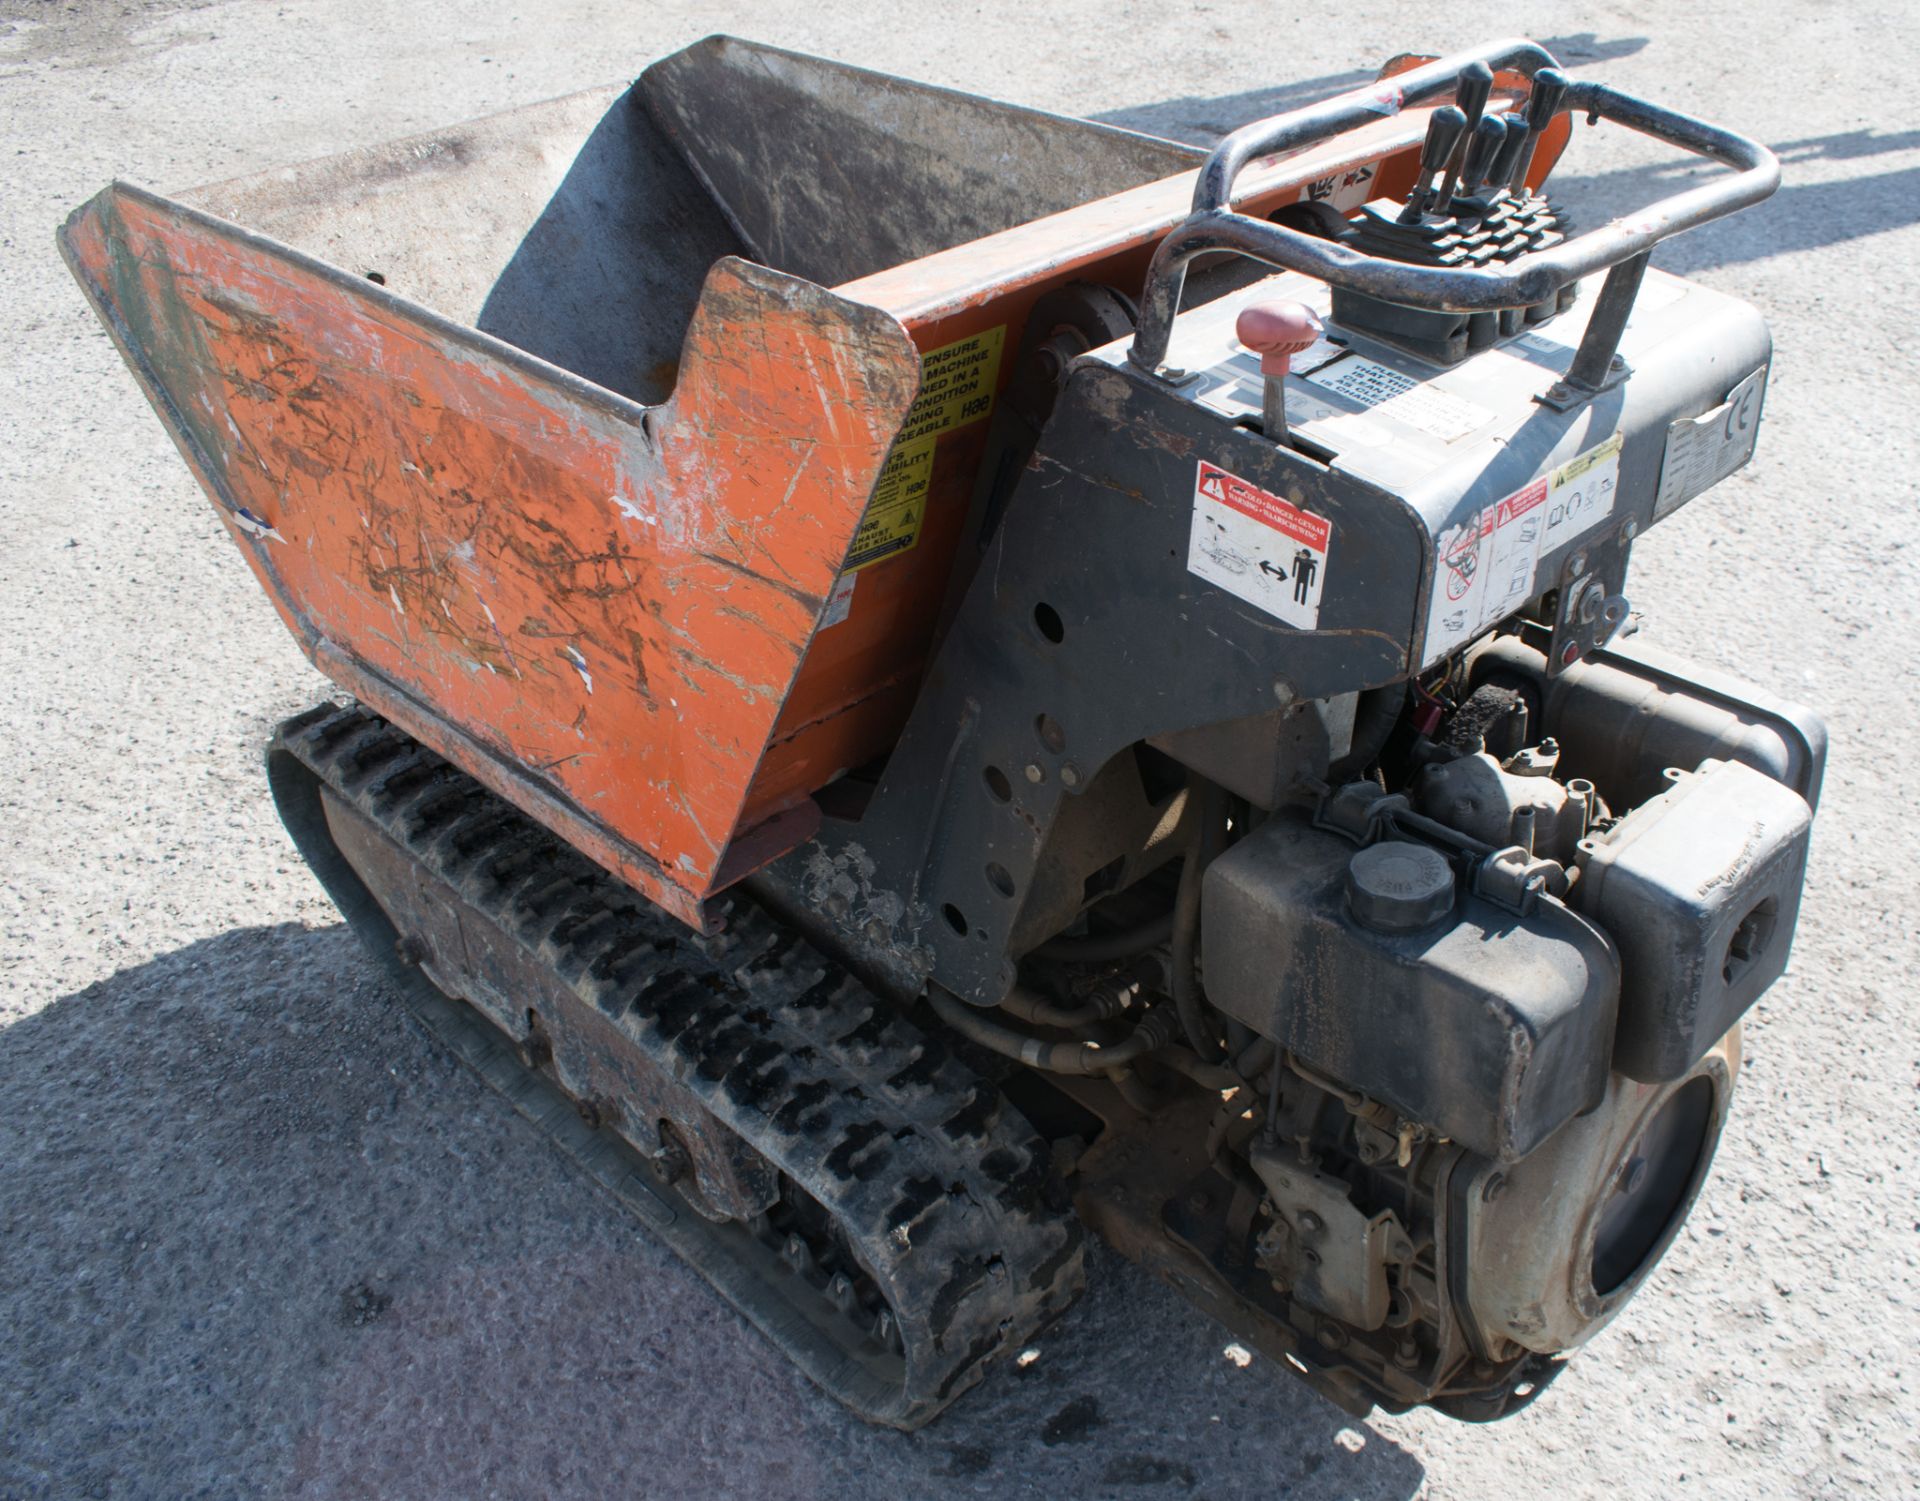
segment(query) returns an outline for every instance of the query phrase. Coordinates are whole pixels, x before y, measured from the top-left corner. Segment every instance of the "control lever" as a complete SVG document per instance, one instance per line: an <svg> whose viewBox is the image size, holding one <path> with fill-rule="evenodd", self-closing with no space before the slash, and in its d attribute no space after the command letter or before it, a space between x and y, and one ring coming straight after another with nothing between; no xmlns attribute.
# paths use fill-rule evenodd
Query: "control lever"
<svg viewBox="0 0 1920 1501"><path fill-rule="evenodd" d="M1521 190L1540 136L1557 113L1567 93L1571 81L1558 69L1542 68L1534 76L1526 112L1526 133L1507 182L1509 189L1517 193Z"/></svg>
<svg viewBox="0 0 1920 1501"><path fill-rule="evenodd" d="M1471 135L1478 125L1491 95L1494 74L1485 63L1476 61L1460 71L1456 87L1456 101L1465 117L1467 134ZM1448 176L1437 200L1436 211L1444 215L1455 194L1459 177L1459 161L1465 152L1457 150L1451 158Z"/></svg>
<svg viewBox="0 0 1920 1501"><path fill-rule="evenodd" d="M1506 129L1499 115L1484 115L1476 124L1465 158L1465 165L1460 178L1459 196L1472 200L1483 183L1489 180L1491 170L1505 140ZM1452 212L1451 204L1445 206L1446 211Z"/></svg>
<svg viewBox="0 0 1920 1501"><path fill-rule="evenodd" d="M1449 105L1434 110L1430 117L1414 188L1399 216L1399 223L1410 225L1417 224L1433 200L1439 176L1445 169L1467 128L1466 116L1458 107Z"/></svg>
<svg viewBox="0 0 1920 1501"><path fill-rule="evenodd" d="M1528 137L1528 124L1525 115L1518 113L1507 113L1501 117L1506 132L1501 147L1487 175L1487 182L1490 190L1508 189L1515 174L1515 165Z"/></svg>
<svg viewBox="0 0 1920 1501"><path fill-rule="evenodd" d="M1240 342L1259 355L1263 382L1263 429L1265 437L1278 444L1291 446L1284 405L1284 383L1294 355L1306 351L1320 336L1323 326L1317 315L1305 305L1289 301L1270 301L1251 304L1238 315L1235 327Z"/></svg>

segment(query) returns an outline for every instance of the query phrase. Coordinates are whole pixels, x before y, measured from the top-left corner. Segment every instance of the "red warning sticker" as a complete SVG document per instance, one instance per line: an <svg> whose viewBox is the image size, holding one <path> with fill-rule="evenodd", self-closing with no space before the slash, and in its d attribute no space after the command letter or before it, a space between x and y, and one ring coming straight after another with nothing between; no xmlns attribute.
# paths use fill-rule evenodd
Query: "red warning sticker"
<svg viewBox="0 0 1920 1501"><path fill-rule="evenodd" d="M1302 631L1317 629L1331 540L1330 521L1209 462L1198 461L1188 564L1191 572Z"/></svg>
<svg viewBox="0 0 1920 1501"><path fill-rule="evenodd" d="M1430 664L1520 608L1546 586L1537 576L1539 560L1608 519L1612 515L1622 441L1619 433L1442 532L1437 540L1435 578L1422 665Z"/></svg>

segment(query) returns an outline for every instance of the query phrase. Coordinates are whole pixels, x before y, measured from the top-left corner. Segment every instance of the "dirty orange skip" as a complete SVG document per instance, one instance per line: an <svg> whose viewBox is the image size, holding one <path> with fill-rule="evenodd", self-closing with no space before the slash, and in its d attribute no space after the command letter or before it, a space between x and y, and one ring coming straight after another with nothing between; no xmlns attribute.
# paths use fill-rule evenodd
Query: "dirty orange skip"
<svg viewBox="0 0 1920 1501"><path fill-rule="evenodd" d="M744 824L780 810L748 807L753 776L919 378L918 353L895 318L780 273L730 258L712 268L688 332L676 392L659 408L639 407L360 281L212 218L121 184L78 211L62 236L70 261L282 615L321 668L687 920L699 922L701 899L742 872L723 861L731 845L758 864L807 836L809 804L759 836Z"/></svg>

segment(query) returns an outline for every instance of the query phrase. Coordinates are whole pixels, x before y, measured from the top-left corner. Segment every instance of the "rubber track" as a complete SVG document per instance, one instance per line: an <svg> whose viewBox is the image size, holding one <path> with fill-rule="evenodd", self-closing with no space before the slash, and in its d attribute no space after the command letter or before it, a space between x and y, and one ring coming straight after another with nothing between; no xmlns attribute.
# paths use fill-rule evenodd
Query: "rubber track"
<svg viewBox="0 0 1920 1501"><path fill-rule="evenodd" d="M1084 1284L1083 1231L1077 1219L1046 1202L1047 1148L1017 1111L945 1046L746 898L720 899L719 933L696 935L453 766L363 708L322 707L281 725L270 756L291 755L539 961L827 1210L880 1287L896 1317L905 1355L896 1395L866 1401L822 1366L821 1353L795 1350L796 1330L819 1324L817 1307L797 1306L789 1315L755 1306L769 1285L797 1303L821 1296L801 1278L785 1273L772 1249L759 1293L744 1302L726 1277L714 1284L828 1388L878 1422L916 1427L973 1383L997 1352L1023 1341L1077 1297ZM363 933L380 958L391 959L391 933ZM733 1232L726 1255L740 1258L738 1225L709 1229ZM287 814L283 761L275 789ZM705 1254L675 1245L704 1271Z"/></svg>

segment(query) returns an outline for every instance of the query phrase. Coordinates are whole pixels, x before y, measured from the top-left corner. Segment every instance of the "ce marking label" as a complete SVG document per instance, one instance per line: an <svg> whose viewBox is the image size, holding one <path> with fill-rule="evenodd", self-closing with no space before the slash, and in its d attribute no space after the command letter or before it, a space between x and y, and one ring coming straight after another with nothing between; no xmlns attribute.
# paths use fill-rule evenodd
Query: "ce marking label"
<svg viewBox="0 0 1920 1501"><path fill-rule="evenodd" d="M1765 398L1768 370L1764 365L1739 382L1719 405L1698 417L1678 419L1669 425L1661 474L1653 515L1656 521L1720 481L1747 462L1754 450Z"/></svg>
<svg viewBox="0 0 1920 1501"><path fill-rule="evenodd" d="M1727 413L1723 431L1724 441L1729 444L1753 443L1751 435L1757 425L1762 405L1767 370L1764 366L1745 379L1730 393L1726 406Z"/></svg>

